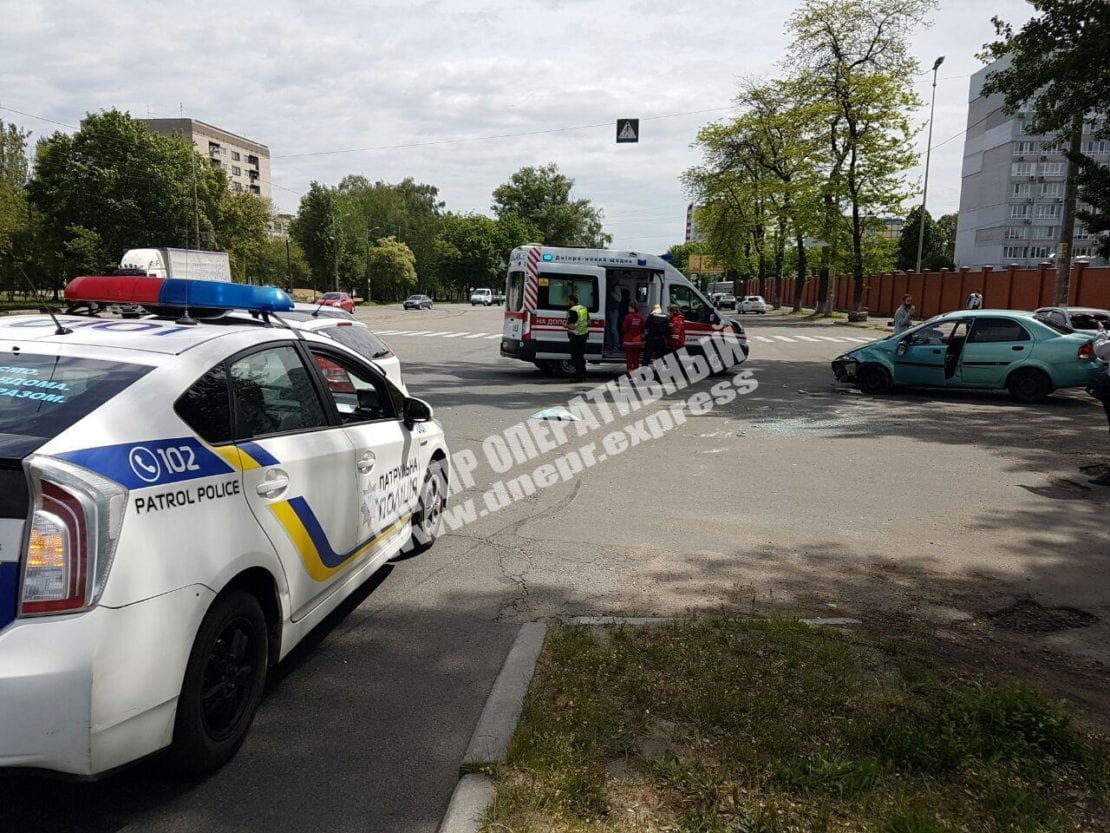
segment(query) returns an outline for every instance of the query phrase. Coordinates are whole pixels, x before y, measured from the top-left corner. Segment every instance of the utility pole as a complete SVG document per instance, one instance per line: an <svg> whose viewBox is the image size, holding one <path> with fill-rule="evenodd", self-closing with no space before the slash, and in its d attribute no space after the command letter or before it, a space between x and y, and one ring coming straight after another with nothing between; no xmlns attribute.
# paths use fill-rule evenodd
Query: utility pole
<svg viewBox="0 0 1110 833"><path fill-rule="evenodd" d="M290 245L288 234L286 234L285 241L287 276L286 285L291 291L293 287L291 268Z"/></svg>
<svg viewBox="0 0 1110 833"><path fill-rule="evenodd" d="M936 94L937 72L945 57L940 55L935 61L933 67L932 96L927 143L926 160L923 188L922 204L919 219L919 237L916 262L916 273L921 274L925 224L926 220L926 204L933 128Z"/></svg>

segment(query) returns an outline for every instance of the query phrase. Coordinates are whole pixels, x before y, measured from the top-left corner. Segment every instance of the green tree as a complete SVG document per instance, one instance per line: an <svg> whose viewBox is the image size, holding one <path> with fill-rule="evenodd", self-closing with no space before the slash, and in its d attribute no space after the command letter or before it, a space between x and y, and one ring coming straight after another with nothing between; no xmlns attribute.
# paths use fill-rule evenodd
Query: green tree
<svg viewBox="0 0 1110 833"><path fill-rule="evenodd" d="M613 238L604 232L602 212L593 206L588 199L570 200L570 194L575 182L561 173L555 163L539 167L523 167L494 190L492 209L498 217L514 214L536 227L544 238L540 242L554 246L606 247Z"/></svg>
<svg viewBox="0 0 1110 833"><path fill-rule="evenodd" d="M57 250L67 252L57 281L82 271L99 271L111 268L127 248L198 245L196 228L199 224L202 239L212 241L219 218L219 205L226 191L226 176L210 167L185 138L157 136L127 114L115 110L87 116L80 130L71 135L56 133L38 143L35 168L28 189L30 201L42 217L43 234ZM195 168L197 200L194 204L193 172Z"/></svg>
<svg viewBox="0 0 1110 833"><path fill-rule="evenodd" d="M20 286L20 277L13 260L16 237L27 235L31 219L25 193L28 169L27 141L30 135L14 124L6 124L0 119L0 286L11 292Z"/></svg>
<svg viewBox="0 0 1110 833"><path fill-rule="evenodd" d="M707 246L703 241L695 240L671 246L667 251L671 256L671 262L674 267L684 274L689 274L690 259L690 255L695 254L707 254Z"/></svg>
<svg viewBox="0 0 1110 833"><path fill-rule="evenodd" d="M936 231L937 235L936 252L939 263L930 263L929 269L954 268L955 262L955 251L958 222L958 214L950 213L939 217L936 221Z"/></svg>
<svg viewBox="0 0 1110 833"><path fill-rule="evenodd" d="M418 286L414 254L406 244L391 236L383 239L369 249L369 270L373 289L374 297L386 300L398 300L413 291Z"/></svg>
<svg viewBox="0 0 1110 833"><path fill-rule="evenodd" d="M245 192L234 193L226 189L219 202L219 219L215 236L215 248L228 252L233 278L241 282L247 281L255 270L255 264L261 259L261 252L268 239L268 231L272 210L269 201Z"/></svg>
<svg viewBox="0 0 1110 833"><path fill-rule="evenodd" d="M486 216L476 214L460 215L448 214L444 219L436 243L439 262L439 286L461 295L471 289L481 286L499 286L504 283L506 266L510 252L515 247L538 238L538 230L511 212L496 220Z"/></svg>
<svg viewBox="0 0 1110 833"><path fill-rule="evenodd" d="M407 244L413 252L418 276L422 285L435 288L437 279L437 257L435 243L442 221L443 204L436 187L406 178L399 183L371 182L362 175L350 175L342 179L336 189L343 243L340 270L344 275L359 275L362 283L367 280L368 252L375 241L390 234Z"/></svg>
<svg viewBox="0 0 1110 833"><path fill-rule="evenodd" d="M335 190L313 180L307 193L301 198L297 215L290 226L290 235L303 251L308 262L313 288L317 290L332 289L338 287L340 254L343 248L343 231L340 221L337 195Z"/></svg>
<svg viewBox="0 0 1110 833"><path fill-rule="evenodd" d="M896 268L907 272L916 270L918 244L921 227L922 206L915 206L907 215L901 230L898 243ZM936 221L926 209L925 214L925 227L922 251L922 263L924 268L932 268L931 263L940 255L938 230Z"/></svg>
<svg viewBox="0 0 1110 833"><path fill-rule="evenodd" d="M909 143L912 133L907 114L920 103L911 86L920 67L909 51L910 36L936 5L936 0L807 0L790 20L791 60L799 90L831 108L825 130L828 153L823 191L823 238L832 245L823 250L822 279L824 286L838 252L836 227L847 214L854 303L859 307L864 287L866 218L896 211L908 195L900 174L917 161Z"/></svg>
<svg viewBox="0 0 1110 833"><path fill-rule="evenodd" d="M303 251L297 243L288 238L267 237L261 244L248 264L247 277L251 283L276 286L284 288L306 288L310 272L308 262Z"/></svg>
<svg viewBox="0 0 1110 833"><path fill-rule="evenodd" d="M1009 63L988 74L982 91L983 95L1002 94L1006 113L1013 113L1024 107L1031 107L1030 133L1054 135L1065 145L1069 162L1057 253L1056 304L1068 303L1073 239L1080 179L1084 172L1094 185L1091 193L1098 193L1096 166L1081 153L1084 119L1091 110L1104 109L1110 100L1110 54L1105 47L1110 37L1110 4L1097 0L1034 0L1035 15L1018 31L997 17L993 18L998 39L984 46L984 60L1007 58Z"/></svg>

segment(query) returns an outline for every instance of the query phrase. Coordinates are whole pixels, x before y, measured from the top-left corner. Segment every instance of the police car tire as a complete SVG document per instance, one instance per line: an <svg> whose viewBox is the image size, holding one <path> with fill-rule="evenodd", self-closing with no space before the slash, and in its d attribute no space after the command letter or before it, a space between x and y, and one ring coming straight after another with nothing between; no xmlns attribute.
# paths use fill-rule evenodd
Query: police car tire
<svg viewBox="0 0 1110 833"><path fill-rule="evenodd" d="M417 510L412 519L413 530L407 551L413 554L425 552L433 546L442 529L442 514L447 492L446 474L440 461L433 461L429 466L421 492L420 502ZM422 533L417 534L418 525Z"/></svg>
<svg viewBox="0 0 1110 833"><path fill-rule="evenodd" d="M171 759L172 767L183 772L197 774L213 771L228 761L236 752L247 734L263 694L268 667L268 647L266 619L258 600L246 591L233 590L218 597L213 603L199 628L188 662L177 709ZM213 662L228 662L242 662L234 677L242 677L247 689L235 707L229 726L221 730L207 724L204 713L204 694L206 675L219 672ZM242 657L234 657L238 650L221 642L233 628L248 639Z"/></svg>

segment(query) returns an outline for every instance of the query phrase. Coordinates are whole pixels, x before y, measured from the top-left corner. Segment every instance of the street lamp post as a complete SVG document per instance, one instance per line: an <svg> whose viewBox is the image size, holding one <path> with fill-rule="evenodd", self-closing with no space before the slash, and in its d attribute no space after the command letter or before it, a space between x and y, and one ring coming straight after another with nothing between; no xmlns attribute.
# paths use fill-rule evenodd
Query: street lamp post
<svg viewBox="0 0 1110 833"><path fill-rule="evenodd" d="M919 219L919 237L916 264L916 273L921 274L925 224L926 218L926 206L929 170L936 96L937 71L944 60L944 56L940 56L935 61L933 67L932 95L928 133L925 171L924 176L922 204Z"/></svg>

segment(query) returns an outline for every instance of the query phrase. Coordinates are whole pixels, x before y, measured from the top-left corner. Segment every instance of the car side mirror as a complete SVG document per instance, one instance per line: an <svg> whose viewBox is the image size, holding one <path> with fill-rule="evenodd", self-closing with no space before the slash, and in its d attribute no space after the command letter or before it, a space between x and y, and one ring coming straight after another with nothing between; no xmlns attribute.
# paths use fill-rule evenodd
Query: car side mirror
<svg viewBox="0 0 1110 833"><path fill-rule="evenodd" d="M900 341L896 349L896 353L901 356L907 352L909 344L909 339L904 339Z"/></svg>
<svg viewBox="0 0 1110 833"><path fill-rule="evenodd" d="M404 423L410 426L418 422L426 422L431 421L434 417L434 413L432 408L426 401L413 397L406 397L404 401L403 418Z"/></svg>

